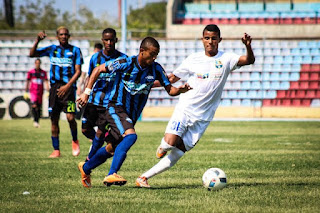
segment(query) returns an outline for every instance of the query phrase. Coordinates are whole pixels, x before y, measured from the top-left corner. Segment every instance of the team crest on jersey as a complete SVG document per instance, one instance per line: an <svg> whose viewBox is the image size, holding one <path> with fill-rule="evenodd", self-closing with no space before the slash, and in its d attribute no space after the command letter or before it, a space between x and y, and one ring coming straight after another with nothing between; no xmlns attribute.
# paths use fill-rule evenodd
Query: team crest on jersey
<svg viewBox="0 0 320 213"><path fill-rule="evenodd" d="M223 67L223 65L221 61L219 60L215 60L215 67L219 69Z"/></svg>
<svg viewBox="0 0 320 213"><path fill-rule="evenodd" d="M114 61L110 64L108 65L108 69L111 73L112 72L115 70L120 68L120 63L117 59L116 61Z"/></svg>

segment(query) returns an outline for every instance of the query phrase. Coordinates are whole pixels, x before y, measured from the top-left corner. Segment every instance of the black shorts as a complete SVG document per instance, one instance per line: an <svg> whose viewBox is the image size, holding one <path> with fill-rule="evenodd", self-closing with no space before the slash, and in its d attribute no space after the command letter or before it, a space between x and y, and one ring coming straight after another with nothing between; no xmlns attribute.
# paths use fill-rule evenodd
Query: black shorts
<svg viewBox="0 0 320 213"><path fill-rule="evenodd" d="M88 103L85 107L82 119L82 129L90 129L94 127L94 126L98 126L98 127L101 131L106 132L108 127L107 116L107 112L106 108L101 106L97 106L91 103Z"/></svg>
<svg viewBox="0 0 320 213"><path fill-rule="evenodd" d="M66 85L62 83L54 83L56 84L51 84L49 99L49 108L48 108L50 116L58 114L62 111L66 113L76 113L75 94L75 88L71 87L67 92L64 97L60 98L58 97L57 93L57 89L64 85Z"/></svg>
<svg viewBox="0 0 320 213"><path fill-rule="evenodd" d="M107 115L107 121L109 124L110 129L109 131L117 142L122 140L122 136L125 132L126 130L130 129L134 129L134 124L127 114L123 107L121 106L116 106L112 104L109 104L106 115Z"/></svg>

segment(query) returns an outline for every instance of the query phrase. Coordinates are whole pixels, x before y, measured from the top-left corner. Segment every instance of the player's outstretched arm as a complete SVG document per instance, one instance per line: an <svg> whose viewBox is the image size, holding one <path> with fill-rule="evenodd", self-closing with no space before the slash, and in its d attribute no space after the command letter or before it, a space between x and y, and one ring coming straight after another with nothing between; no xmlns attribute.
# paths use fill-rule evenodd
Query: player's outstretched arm
<svg viewBox="0 0 320 213"><path fill-rule="evenodd" d="M44 39L45 39L45 38L47 35L44 30L43 31L38 33L36 40L33 46L30 50L29 56L32 57L39 57L39 55L36 50L40 41Z"/></svg>
<svg viewBox="0 0 320 213"><path fill-rule="evenodd" d="M240 56L239 60L237 64L238 66L242 66L252 64L255 62L255 58L251 45L252 40L251 36L246 33L244 33L244 36L242 38L242 43L245 45L247 54L245 55Z"/></svg>
<svg viewBox="0 0 320 213"><path fill-rule="evenodd" d="M166 86L165 88L167 92L170 96L176 96L182 94L180 93L184 93L192 89L192 87L187 83L185 83L185 84L178 87L175 87L171 85Z"/></svg>
<svg viewBox="0 0 320 213"><path fill-rule="evenodd" d="M88 82L84 91L77 100L77 101L81 106L85 106L86 105L88 100L91 93L92 88L94 84L98 78L100 74L101 73L106 72L106 69L105 64L102 64L93 69L93 70L89 78Z"/></svg>

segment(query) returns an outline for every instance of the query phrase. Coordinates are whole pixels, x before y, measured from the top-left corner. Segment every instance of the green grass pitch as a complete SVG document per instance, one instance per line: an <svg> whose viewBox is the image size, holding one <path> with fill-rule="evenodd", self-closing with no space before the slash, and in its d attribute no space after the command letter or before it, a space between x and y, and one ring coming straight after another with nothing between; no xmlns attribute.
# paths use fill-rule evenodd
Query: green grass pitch
<svg viewBox="0 0 320 213"><path fill-rule="evenodd" d="M77 164L85 159L90 143L80 132L80 121L78 121L81 150L80 156L74 158L71 154L71 136L67 121L60 121L61 127L60 144L62 156L58 159L47 158L52 151L50 133L50 120L41 120L41 129L32 128L32 120L12 120L8 121L0 120L0 176L1 180L0 201L0 212L320 212L320 122L282 122L265 121L243 122L228 122L216 121L211 123L201 140L194 149L189 152L171 169L149 180L152 189L135 188L135 179L158 161L154 155L166 127L166 122L139 122L136 126L138 137L136 144L132 147L119 173L127 179L128 183L122 187L116 186L107 187L102 184L103 179L110 167L111 159L93 171L92 176L92 189L82 187ZM203 173L210 167L217 167L226 171L228 183L227 187L219 191L208 191L202 186L201 179ZM27 191L30 195L22 195Z"/></svg>

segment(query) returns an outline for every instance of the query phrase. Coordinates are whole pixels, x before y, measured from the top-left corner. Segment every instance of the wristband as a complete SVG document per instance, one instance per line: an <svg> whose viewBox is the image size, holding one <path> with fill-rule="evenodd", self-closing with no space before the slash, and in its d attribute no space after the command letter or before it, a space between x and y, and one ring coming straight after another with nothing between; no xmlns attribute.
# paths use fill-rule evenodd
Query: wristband
<svg viewBox="0 0 320 213"><path fill-rule="evenodd" d="M89 96L90 96L92 89L88 88L86 88L84 92L84 94L88 95Z"/></svg>

